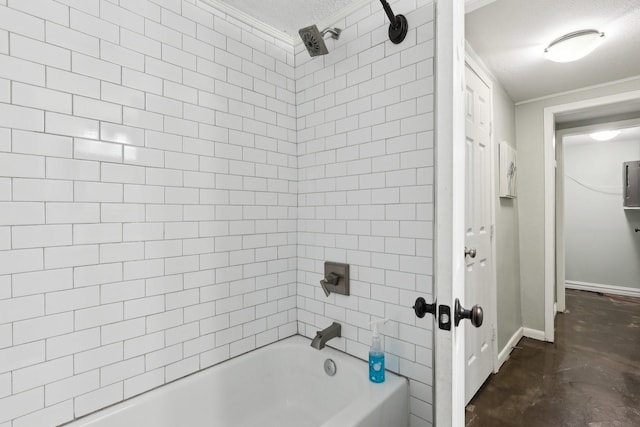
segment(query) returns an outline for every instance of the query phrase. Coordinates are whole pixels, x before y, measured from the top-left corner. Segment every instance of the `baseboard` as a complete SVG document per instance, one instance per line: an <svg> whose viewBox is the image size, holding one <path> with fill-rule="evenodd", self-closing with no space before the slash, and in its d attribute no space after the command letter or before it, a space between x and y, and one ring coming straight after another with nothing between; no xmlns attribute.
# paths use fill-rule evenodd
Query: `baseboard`
<svg viewBox="0 0 640 427"><path fill-rule="evenodd" d="M565 281L565 288L570 289L574 289L602 293L606 293L615 295L628 296L640 298L640 289L634 288L610 285L598 284L585 282L571 281Z"/></svg>
<svg viewBox="0 0 640 427"><path fill-rule="evenodd" d="M542 341L545 341L545 332L543 331L523 327L523 336L526 337Z"/></svg>
<svg viewBox="0 0 640 427"><path fill-rule="evenodd" d="M502 350L499 352L498 359L498 371L503 364L507 361L513 349L524 335L523 334L523 327L520 327L509 340Z"/></svg>

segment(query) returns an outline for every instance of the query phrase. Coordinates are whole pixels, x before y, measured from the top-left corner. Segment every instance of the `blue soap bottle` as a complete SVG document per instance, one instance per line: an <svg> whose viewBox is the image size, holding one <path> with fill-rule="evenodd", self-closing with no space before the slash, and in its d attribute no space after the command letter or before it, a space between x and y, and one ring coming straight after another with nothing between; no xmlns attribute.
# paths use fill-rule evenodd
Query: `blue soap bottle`
<svg viewBox="0 0 640 427"><path fill-rule="evenodd" d="M386 319L371 322L372 328L372 342L369 353L369 380L375 383L381 383L385 381L385 357L382 344L382 340L379 333L379 329L386 321Z"/></svg>

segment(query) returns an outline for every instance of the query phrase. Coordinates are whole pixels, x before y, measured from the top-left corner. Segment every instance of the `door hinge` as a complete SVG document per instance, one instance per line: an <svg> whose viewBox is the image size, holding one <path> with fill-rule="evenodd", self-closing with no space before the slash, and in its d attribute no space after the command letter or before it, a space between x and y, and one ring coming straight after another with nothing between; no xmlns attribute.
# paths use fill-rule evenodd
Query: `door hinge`
<svg viewBox="0 0 640 427"><path fill-rule="evenodd" d="M495 229L494 231L495 226L492 224L490 228L490 238L492 241L494 237L494 233Z"/></svg>
<svg viewBox="0 0 640 427"><path fill-rule="evenodd" d="M492 325L492 331L491 336L492 342L495 342L497 339L497 333L495 325Z"/></svg>

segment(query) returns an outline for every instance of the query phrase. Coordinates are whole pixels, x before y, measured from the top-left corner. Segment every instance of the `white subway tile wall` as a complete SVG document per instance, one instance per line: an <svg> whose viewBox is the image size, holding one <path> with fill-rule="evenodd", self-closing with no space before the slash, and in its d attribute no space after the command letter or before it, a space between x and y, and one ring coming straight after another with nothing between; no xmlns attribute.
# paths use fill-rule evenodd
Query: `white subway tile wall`
<svg viewBox="0 0 640 427"><path fill-rule="evenodd" d="M0 0L0 427L58 425L297 332L309 337L335 320L343 323L343 337L329 344L366 360L370 339L370 320L389 318L384 330L388 368L410 378L411 427L432 425L432 320L415 318L410 308L416 297L432 295L433 163L433 3L428 0L399 0L391 5L408 18L411 28L403 44L393 45L387 38L387 18L377 3L368 4L335 24L344 30L339 41L328 40L330 54L312 59L297 39L295 48L195 0L41 0L25 1ZM351 296L325 296L319 285L325 260L351 263Z"/></svg>
<svg viewBox="0 0 640 427"><path fill-rule="evenodd" d="M297 303L299 333L311 337L335 320L342 324L342 338L329 344L366 360L371 340L370 321L389 318L384 328L387 368L410 378L410 398L411 426L426 426L432 424L432 319L417 319L411 307L418 295L430 300L432 293L433 166L433 111L434 7L430 0L401 0L392 4L394 11L408 17L409 29L406 39L396 46L387 37L388 21L378 2L372 2L334 25L344 30L338 41L328 40L329 55L311 59L302 45L296 47L296 90L298 145L298 280ZM351 296L325 295L319 285L325 260L350 263Z"/></svg>
<svg viewBox="0 0 640 427"><path fill-rule="evenodd" d="M245 352L296 333L296 267L297 167L294 48L194 0L55 0L0 1L0 427L58 425Z"/></svg>

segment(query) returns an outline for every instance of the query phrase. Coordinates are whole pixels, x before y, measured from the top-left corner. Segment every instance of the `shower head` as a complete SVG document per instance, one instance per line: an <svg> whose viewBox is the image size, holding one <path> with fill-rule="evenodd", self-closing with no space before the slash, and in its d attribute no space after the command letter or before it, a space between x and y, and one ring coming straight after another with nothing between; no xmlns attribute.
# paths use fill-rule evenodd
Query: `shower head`
<svg viewBox="0 0 640 427"><path fill-rule="evenodd" d="M323 37L327 32L331 34L332 38L338 39L342 30L338 28L327 28L320 32L315 24L313 25L299 30L300 36L311 57L328 54L328 50Z"/></svg>

